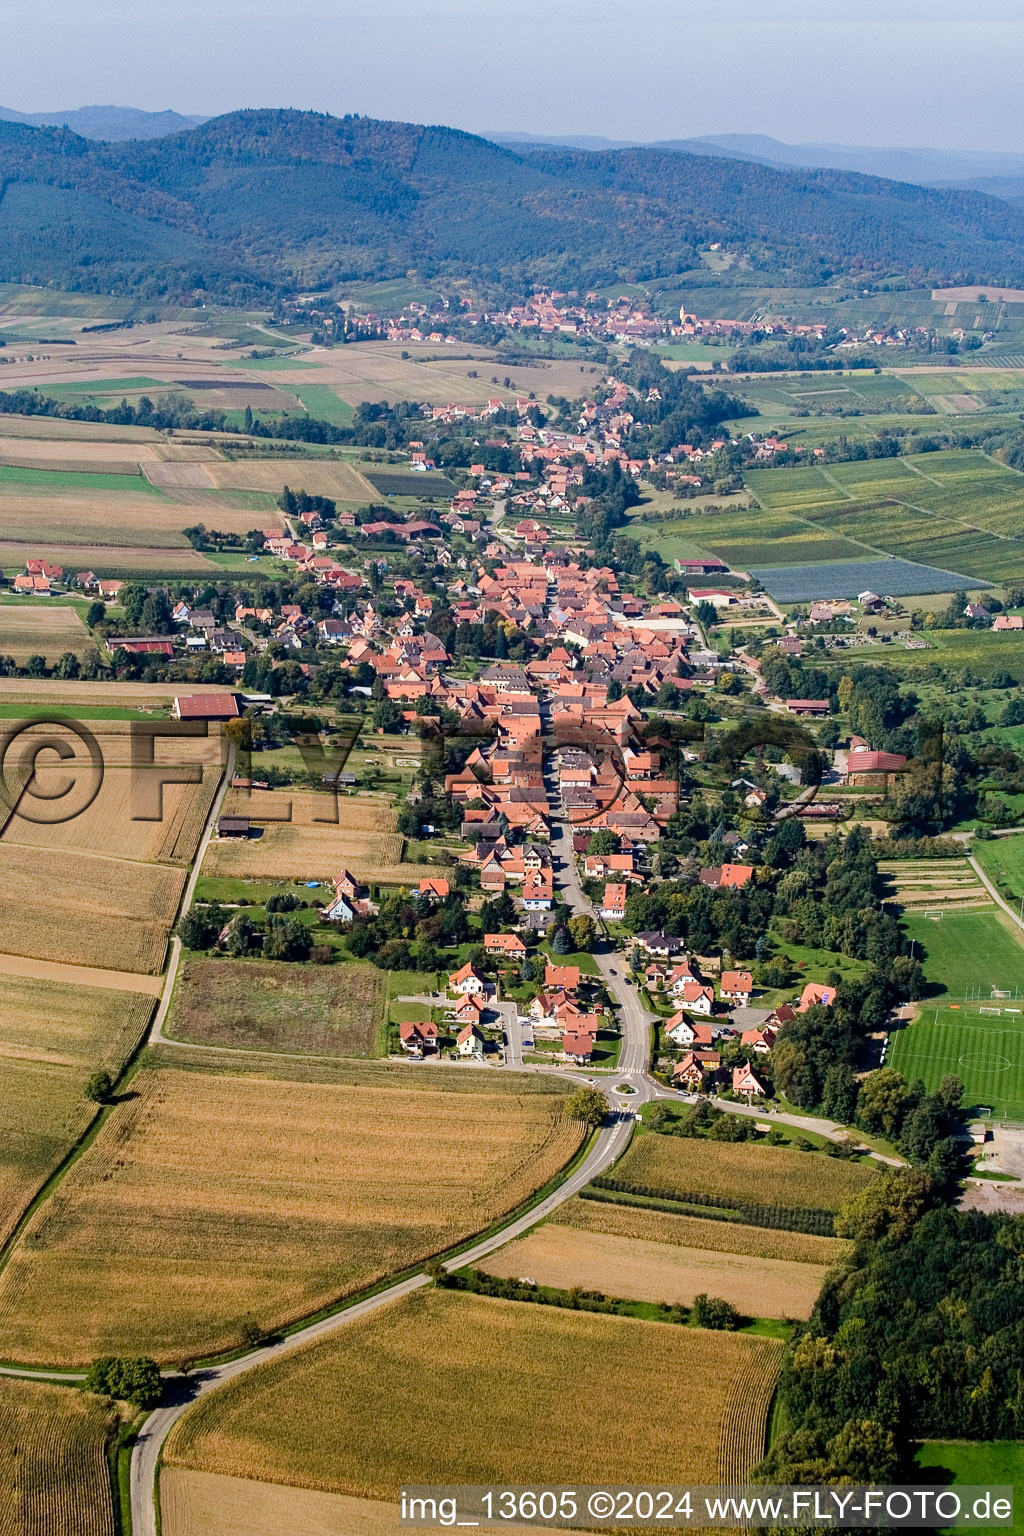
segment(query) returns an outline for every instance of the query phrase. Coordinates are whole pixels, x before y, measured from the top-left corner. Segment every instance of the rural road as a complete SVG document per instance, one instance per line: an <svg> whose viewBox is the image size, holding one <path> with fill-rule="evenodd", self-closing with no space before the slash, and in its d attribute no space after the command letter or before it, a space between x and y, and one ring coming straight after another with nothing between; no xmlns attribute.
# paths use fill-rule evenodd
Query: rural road
<svg viewBox="0 0 1024 1536"><path fill-rule="evenodd" d="M201 840L194 859L191 873L184 892L178 915L179 921L190 909L203 862L216 825L219 812L234 772L235 746L229 743L229 752L222 779L212 802ZM147 1044L172 1043L163 1034L163 1026L169 1010L180 960L182 947L180 939L173 935L164 988L147 1039Z"/></svg>
<svg viewBox="0 0 1024 1536"><path fill-rule="evenodd" d="M594 955L606 988L620 1011L622 1042L618 1069L607 1077L613 1108L609 1122L598 1131L585 1157L558 1188L503 1227L443 1263L450 1269L472 1266L531 1229L613 1164L625 1151L631 1134L634 1110L654 1098L681 1099L675 1090L664 1088L649 1076L650 1026L656 1016L645 1009L636 989L625 978L622 959L609 946ZM131 1459L130 1493L133 1536L158 1536L156 1501L160 1457L170 1431L185 1411L197 1400L256 1367L319 1340L432 1283L423 1271L404 1279L332 1315L306 1325L279 1342L261 1346L233 1360L198 1371L188 1378L170 1377L168 1387L171 1399L151 1414L140 1431ZM595 915L581 884L572 846L572 829L561 817L556 779L549 763L545 778L553 809L551 844L553 869L564 898L574 912ZM162 1039L161 1028L169 1002L181 947L176 939L168 982L151 1038ZM826 1122L780 1113L777 1120L828 1135L843 1129ZM211 814L182 910L191 902L196 875L212 831L223 787ZM755 1115L763 1112L742 1104L725 1104L730 1112ZM619 1097L616 1084L628 1084L628 1097ZM580 1081L584 1074L560 1069L563 1075ZM537 1067L535 1071L560 1070Z"/></svg>
<svg viewBox="0 0 1024 1536"><path fill-rule="evenodd" d="M633 1091L628 1097L628 1109L615 1108L615 1117L598 1132L586 1157L556 1190L509 1224L446 1262L450 1269L476 1264L489 1254L528 1231L615 1162L629 1144L633 1109L658 1091L647 1075L651 1019L622 975L614 952L595 956L607 989L620 1008L623 1037L618 1073L611 1077L628 1080ZM172 1378L178 1390L173 1400L153 1412L144 1424L132 1454L130 1485L133 1536L157 1536L156 1495L160 1454L173 1425L193 1401L255 1367L319 1339L430 1283L422 1272L297 1331L279 1343L262 1346L234 1360L202 1370L186 1380ZM556 821L552 831L552 855L559 883L572 910L592 914L592 908L582 890L572 850L572 830L564 822ZM160 1040L181 948L178 940L168 972L168 984L150 1037ZM196 863L197 872L217 815L214 805ZM194 877L187 888L182 910L187 910L194 890ZM230 766L224 784L230 781Z"/></svg>
<svg viewBox="0 0 1024 1536"><path fill-rule="evenodd" d="M132 1453L130 1481L132 1536L158 1536L155 1499L159 1458L167 1437L178 1418L199 1398L261 1364L320 1339L431 1283L423 1272L399 1282L335 1314L304 1327L278 1343L263 1346L224 1364L199 1371L187 1379L172 1378L173 1399L153 1412L145 1422ZM445 1262L449 1270L477 1264L492 1252L524 1234L611 1165L625 1149L631 1132L631 1119L617 1119L599 1130L585 1159L555 1191L511 1223Z"/></svg>
<svg viewBox="0 0 1024 1536"><path fill-rule="evenodd" d="M973 855L967 852L967 860L987 891L1000 908L1009 916L1018 928L1022 928L1019 912L1004 899Z"/></svg>

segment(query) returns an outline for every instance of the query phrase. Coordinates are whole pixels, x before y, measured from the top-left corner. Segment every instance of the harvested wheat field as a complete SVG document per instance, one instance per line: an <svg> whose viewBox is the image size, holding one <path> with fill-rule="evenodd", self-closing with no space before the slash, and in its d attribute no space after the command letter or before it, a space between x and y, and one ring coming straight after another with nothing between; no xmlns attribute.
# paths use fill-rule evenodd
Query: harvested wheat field
<svg viewBox="0 0 1024 1536"><path fill-rule="evenodd" d="M357 879L375 883L415 885L423 876L436 875L438 866L401 863L404 839L399 833L357 832L331 826L265 826L261 836L247 839L217 839L211 844L202 867L205 875L246 878L330 879L344 869L350 870Z"/></svg>
<svg viewBox="0 0 1024 1536"><path fill-rule="evenodd" d="M142 864L66 849L34 848L5 843L0 860L3 878L0 888L0 931L4 952L117 970L157 973L163 968L168 930L176 915L185 881L184 868Z"/></svg>
<svg viewBox="0 0 1024 1536"><path fill-rule="evenodd" d="M298 827L321 826L349 830L391 833L397 829L397 813L390 804L367 796L350 796L299 790L291 791L229 790L225 798L224 814L248 815L254 823L273 825L287 822Z"/></svg>
<svg viewBox="0 0 1024 1536"><path fill-rule="evenodd" d="M372 503L380 499L369 483L353 465L345 461L279 459L257 460L210 462L207 467L211 483L220 488L271 492L279 495L286 484L294 491L304 490L311 494L325 495L338 500L366 503Z"/></svg>
<svg viewBox="0 0 1024 1536"><path fill-rule="evenodd" d="M15 810L3 829L0 849L12 845L50 850L73 849L139 862L164 862L189 863L194 856L221 777L221 768L196 764L203 780L192 784L160 783L161 768L107 766L97 796L69 821L57 824L35 822ZM30 788L47 795L75 776L62 768L37 768ZM89 793L88 770L82 770L82 801ZM37 802L25 796L21 802L30 817ZM128 740L106 737L97 739L120 746ZM160 809L160 820L140 819Z"/></svg>
<svg viewBox="0 0 1024 1536"><path fill-rule="evenodd" d="M148 754L148 740L153 740L153 762L160 768L194 765L214 766L227 756L216 725L211 726L209 735L183 735L181 723L166 719L154 724L143 719L76 719L73 708L63 706L58 718L38 717L36 701L30 702L21 718L10 717L0 723L0 733L16 735L8 748L17 763L36 767L40 773L58 765L70 774L91 761L89 735L94 739L105 768L115 772L137 762L139 775L154 771L141 760ZM43 707L63 688L85 691L91 685L77 682L63 684L47 681L37 687ZM50 755L37 754L39 741L48 746L53 738L62 739L74 752L74 761L56 746ZM114 685L107 702L117 705L121 701L116 690L125 686L130 698L132 688L144 688L148 685ZM174 697L156 685L156 692L165 708L173 702ZM78 702L86 709L94 700L92 693ZM101 700L104 696L104 684L96 684ZM28 680L0 680L4 683ZM1 691L0 699L9 702Z"/></svg>
<svg viewBox="0 0 1024 1536"><path fill-rule="evenodd" d="M183 576L220 574L220 567L192 548L156 547L143 541L137 544L71 542L62 534L61 539L46 542L46 559L74 570L93 569L107 577L124 579L128 576ZM0 566L7 568L22 568L28 559L39 557L39 542L18 542L4 539L0 544Z"/></svg>
<svg viewBox="0 0 1024 1536"><path fill-rule="evenodd" d="M22 666L31 655L43 655L50 665L68 651L81 658L97 648L76 609L68 606L41 604L0 606L0 654L11 656Z"/></svg>
<svg viewBox="0 0 1024 1536"><path fill-rule="evenodd" d="M162 435L154 428L80 422L57 417L5 415L0 418L0 438L10 438L47 440L52 446L63 440L79 443L90 442L148 444L159 445Z"/></svg>
<svg viewBox="0 0 1024 1536"><path fill-rule="evenodd" d="M546 1224L483 1261L482 1269L505 1278L528 1277L543 1285L566 1289L578 1286L616 1297L689 1306L700 1292L721 1297L747 1317L808 1319L827 1273L827 1267L764 1257L722 1252Z"/></svg>
<svg viewBox="0 0 1024 1536"><path fill-rule="evenodd" d="M0 522L5 540L33 541L49 546L70 545L76 550L69 564L75 569L84 568L79 546L94 547L101 543L122 553L124 549L141 547L189 550L183 529L203 523L224 532L243 534L266 523L267 513L236 505L224 496L205 499L149 494L131 490L105 492L77 491L49 492L28 496L20 486L15 494L5 494L0 487ZM202 469L202 465L150 465L155 472ZM178 490L195 482L167 480L166 484ZM105 567L90 560L86 562L105 576Z"/></svg>
<svg viewBox="0 0 1024 1536"><path fill-rule="evenodd" d="M852 1245L845 1240L798 1232L761 1228L707 1218L693 1217L575 1197L559 1207L551 1219L552 1223L585 1231L666 1244L675 1244L691 1250L713 1250L720 1253L769 1258L827 1268L843 1260L851 1251Z"/></svg>
<svg viewBox="0 0 1024 1536"><path fill-rule="evenodd" d="M7 1239L31 1199L94 1119L98 1108L84 1097L84 1083L95 1069L105 1065L115 1076L139 1044L155 1006L153 998L132 993L5 976L0 991L0 1243Z"/></svg>
<svg viewBox="0 0 1024 1536"><path fill-rule="evenodd" d="M404 838L395 829L398 815L390 805L364 797L339 797L311 792L229 791L224 804L224 814L248 815L260 833L247 839L217 839L212 843L204 860L204 874L212 876L329 879L347 867L357 879L386 883L416 883L424 875L436 874L436 867L402 864ZM325 819L333 816L336 802L338 823Z"/></svg>
<svg viewBox="0 0 1024 1536"><path fill-rule="evenodd" d="M114 1536L115 1529L105 1445L116 1430L116 1416L98 1401L64 1387L0 1378L0 1536Z"/></svg>
<svg viewBox="0 0 1024 1536"><path fill-rule="evenodd" d="M204 463L181 460L152 463L144 465L144 474L151 484L159 488L168 487L179 488L186 487L210 490L216 487Z"/></svg>
<svg viewBox="0 0 1024 1536"><path fill-rule="evenodd" d="M14 452L7 450L0 442L0 466L17 469L26 469L76 475L100 472L104 474L137 477L140 471L138 463L134 460L122 458L117 460L103 459L98 461L83 457L68 458L40 457L18 451Z"/></svg>
<svg viewBox="0 0 1024 1536"><path fill-rule="evenodd" d="M108 473L122 471L110 469L110 465L130 465L129 473L138 474L140 463L160 459L159 446L155 443L140 443L129 450L122 441L60 441L46 438L18 437L2 434L0 438L0 463L10 464L16 461L24 461L34 467L60 469L71 472L84 466L90 471Z"/></svg>
<svg viewBox="0 0 1024 1536"><path fill-rule="evenodd" d="M459 346L460 358L453 358L441 344L412 342L395 344L373 343L315 354L319 369L315 383L331 386L342 400L354 406L364 401L428 400L434 403L484 403L492 396L507 401L532 390L542 399L553 393L575 398L593 389L605 370L594 365L568 361L539 361L531 366L512 365L481 348ZM293 381L287 371L276 371L270 376L275 383L310 383L311 374L296 374Z"/></svg>
<svg viewBox="0 0 1024 1536"><path fill-rule="evenodd" d="M108 1352L151 1354L164 1361L239 1344L247 1318L271 1329L479 1231L553 1176L578 1149L580 1124L564 1118L562 1096L531 1092L451 1094L441 1089L377 1088L165 1068L144 1070L133 1079L133 1096L115 1108L93 1145L71 1168L50 1200L33 1215L0 1277L0 1358L71 1364Z"/></svg>
<svg viewBox="0 0 1024 1536"><path fill-rule="evenodd" d="M159 1493L163 1536L398 1536L396 1503L362 1499L268 1482L165 1466L160 1475ZM538 1527L501 1523L500 1536L530 1536ZM478 1526L475 1536L499 1536L498 1527ZM570 1536L564 1527L544 1526L547 1536Z"/></svg>
<svg viewBox="0 0 1024 1536"><path fill-rule="evenodd" d="M615 1169L615 1177L632 1186L646 1186L685 1197L693 1193L746 1203L794 1209L837 1209L847 1197L861 1190L876 1175L870 1168L819 1155L753 1143L718 1143L652 1134L638 1137Z"/></svg>
<svg viewBox="0 0 1024 1536"><path fill-rule="evenodd" d="M352 963L327 967L189 956L180 968L171 1015L164 1033L194 1043L247 1049L365 1057L374 1056L377 1030L382 1014L386 974L373 965Z"/></svg>
<svg viewBox="0 0 1024 1536"><path fill-rule="evenodd" d="M268 1365L261 1366L203 1400L178 1421L166 1446L166 1464L243 1477L251 1476L372 1499L395 1500L402 1485L429 1482L570 1487L575 1483L661 1485L670 1466L674 1483L713 1481L732 1390L763 1359L777 1376L782 1341L544 1307L434 1289L416 1293ZM581 1434L570 1429L579 1422L581 1406L606 1403L611 1382L615 1393L614 1433ZM746 1402L752 1462L762 1452L770 1391L761 1386ZM309 1406L317 1403L317 1434L309 1434ZM430 1424L430 1435L409 1435L409 1424Z"/></svg>
<svg viewBox="0 0 1024 1536"><path fill-rule="evenodd" d="M0 703L22 703L33 706L60 705L68 715L75 715L71 706L91 707L141 708L159 712L166 711L173 703L177 695L187 692L182 684L44 679L18 678L0 678Z"/></svg>

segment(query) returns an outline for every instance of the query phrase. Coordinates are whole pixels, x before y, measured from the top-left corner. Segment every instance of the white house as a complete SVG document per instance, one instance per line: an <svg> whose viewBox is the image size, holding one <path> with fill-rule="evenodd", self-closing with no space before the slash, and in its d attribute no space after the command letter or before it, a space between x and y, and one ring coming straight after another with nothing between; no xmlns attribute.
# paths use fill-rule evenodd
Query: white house
<svg viewBox="0 0 1024 1536"><path fill-rule="evenodd" d="M479 974L470 962L466 962L459 970L454 973L449 974L448 981L449 990L453 991L460 995L474 994L483 995L486 989L484 978Z"/></svg>
<svg viewBox="0 0 1024 1536"><path fill-rule="evenodd" d="M701 1049L709 1047L713 1041L712 1026L693 1021L681 1011L668 1020L666 1026L666 1035L678 1046L684 1049Z"/></svg>

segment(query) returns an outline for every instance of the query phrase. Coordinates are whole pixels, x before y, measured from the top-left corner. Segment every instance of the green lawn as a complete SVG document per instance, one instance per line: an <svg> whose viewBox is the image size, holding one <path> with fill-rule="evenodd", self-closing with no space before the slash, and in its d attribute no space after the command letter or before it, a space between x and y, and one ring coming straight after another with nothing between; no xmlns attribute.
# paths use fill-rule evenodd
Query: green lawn
<svg viewBox="0 0 1024 1536"><path fill-rule="evenodd" d="M1024 1446L1020 1441L1003 1440L990 1442L966 1441L928 1441L921 1445L915 1459L922 1470L922 1480L930 1484L946 1482L956 1485L989 1488L1013 1486L1017 1501L1024 1499ZM1024 1531L1024 1512L1018 1507L1012 1524L1001 1528L1020 1536ZM967 1532L973 1528L972 1522L949 1528L958 1531Z"/></svg>
<svg viewBox="0 0 1024 1536"><path fill-rule="evenodd" d="M931 1091L938 1087L944 1074L952 1073L961 1078L965 1088L964 1103L970 1112L985 1106L997 1116L1024 1122L1024 1015L1001 1012L981 1013L981 1007L1000 1008L1000 1004L963 1004L952 1007L924 1006L919 1019L905 1029L893 1033L888 1062L910 1082L920 1077Z"/></svg>
<svg viewBox="0 0 1024 1536"><path fill-rule="evenodd" d="M1020 835L974 842L971 851L989 878L998 886L1005 885L1018 901L1024 893L1024 834Z"/></svg>
<svg viewBox="0 0 1024 1536"><path fill-rule="evenodd" d="M538 945L538 953L545 955L553 965L564 966L577 966L582 976L590 976L597 977L600 973L598 964L592 955L587 952L575 952L563 955L553 954L549 940L545 940Z"/></svg>

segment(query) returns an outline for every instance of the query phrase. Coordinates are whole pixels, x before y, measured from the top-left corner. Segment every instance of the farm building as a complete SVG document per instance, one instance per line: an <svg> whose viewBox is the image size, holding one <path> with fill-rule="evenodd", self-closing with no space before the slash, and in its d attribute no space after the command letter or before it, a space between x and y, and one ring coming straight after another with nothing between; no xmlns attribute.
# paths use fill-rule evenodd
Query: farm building
<svg viewBox="0 0 1024 1536"><path fill-rule="evenodd" d="M227 692L218 692L176 697L174 707L175 717L180 720L227 720L239 717L239 712L237 696Z"/></svg>
<svg viewBox="0 0 1024 1536"><path fill-rule="evenodd" d="M217 837L240 838L247 838L250 834L250 818L246 816L230 815L225 815L218 818L217 827Z"/></svg>

